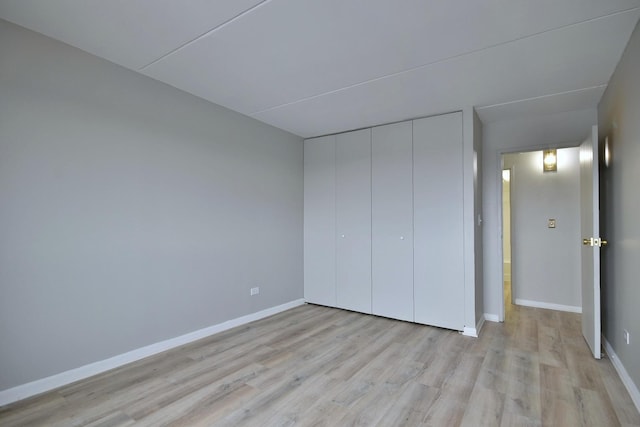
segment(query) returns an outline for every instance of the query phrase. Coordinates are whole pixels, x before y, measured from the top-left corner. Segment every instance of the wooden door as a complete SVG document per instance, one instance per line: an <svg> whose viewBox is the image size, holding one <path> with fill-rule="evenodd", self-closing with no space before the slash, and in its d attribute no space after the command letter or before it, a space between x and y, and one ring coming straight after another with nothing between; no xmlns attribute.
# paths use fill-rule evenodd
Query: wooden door
<svg viewBox="0 0 640 427"><path fill-rule="evenodd" d="M598 158L598 135L597 126L593 126L591 133L580 146L580 177L581 199L581 230L583 239L581 257L582 285L582 327L583 335L595 359L601 359L601 326L600 291L600 248L602 241L599 234L599 191Z"/></svg>

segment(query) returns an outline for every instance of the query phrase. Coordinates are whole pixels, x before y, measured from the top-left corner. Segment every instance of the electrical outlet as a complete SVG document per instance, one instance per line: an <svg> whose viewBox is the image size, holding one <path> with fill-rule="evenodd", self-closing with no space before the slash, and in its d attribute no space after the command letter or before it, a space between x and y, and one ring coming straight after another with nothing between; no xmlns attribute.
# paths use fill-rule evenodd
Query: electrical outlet
<svg viewBox="0 0 640 427"><path fill-rule="evenodd" d="M260 287L254 287L250 289L250 295L253 296L259 294L260 289L258 288Z"/></svg>
<svg viewBox="0 0 640 427"><path fill-rule="evenodd" d="M623 329L624 339L626 344L629 345L630 343L630 336L629 332L625 329L624 331Z"/></svg>

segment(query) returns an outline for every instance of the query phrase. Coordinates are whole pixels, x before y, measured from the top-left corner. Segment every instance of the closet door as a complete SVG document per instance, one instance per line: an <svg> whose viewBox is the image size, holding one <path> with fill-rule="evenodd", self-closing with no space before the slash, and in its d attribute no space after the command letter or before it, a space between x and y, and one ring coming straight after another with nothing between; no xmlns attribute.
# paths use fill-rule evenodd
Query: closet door
<svg viewBox="0 0 640 427"><path fill-rule="evenodd" d="M372 312L378 315L410 321L414 321L413 268L413 251L412 128L411 121L372 128Z"/></svg>
<svg viewBox="0 0 640 427"><path fill-rule="evenodd" d="M329 136L304 141L304 295L305 301L330 306L336 306L335 235L335 136Z"/></svg>
<svg viewBox="0 0 640 427"><path fill-rule="evenodd" d="M336 273L337 307L371 314L371 129L365 129L336 135Z"/></svg>
<svg viewBox="0 0 640 427"><path fill-rule="evenodd" d="M415 322L460 330L464 329L464 270L463 237L463 153L462 112L415 120L413 126L414 161L413 166L414 206L414 274Z"/></svg>

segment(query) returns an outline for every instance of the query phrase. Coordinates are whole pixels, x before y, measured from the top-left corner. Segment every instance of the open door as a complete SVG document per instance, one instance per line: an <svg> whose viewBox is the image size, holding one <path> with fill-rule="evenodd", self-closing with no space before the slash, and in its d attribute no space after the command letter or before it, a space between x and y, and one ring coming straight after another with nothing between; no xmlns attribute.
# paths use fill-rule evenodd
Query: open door
<svg viewBox="0 0 640 427"><path fill-rule="evenodd" d="M601 239L599 233L599 182L598 159L598 133L597 126L593 126L590 135L580 146L580 177L581 199L581 233L583 238L581 255L582 287L582 329L583 335L595 358L601 359L601 325L600 292L600 247L607 242Z"/></svg>

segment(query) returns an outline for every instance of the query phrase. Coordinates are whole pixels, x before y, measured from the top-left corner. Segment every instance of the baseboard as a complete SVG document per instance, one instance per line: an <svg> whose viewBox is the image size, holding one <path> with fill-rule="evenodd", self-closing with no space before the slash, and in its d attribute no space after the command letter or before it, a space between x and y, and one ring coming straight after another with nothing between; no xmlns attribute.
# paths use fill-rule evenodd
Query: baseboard
<svg viewBox="0 0 640 427"><path fill-rule="evenodd" d="M601 340L604 344L605 350L615 369L630 395L630 396L638 411L640 411L640 391L629 375L613 348L603 335Z"/></svg>
<svg viewBox="0 0 640 427"><path fill-rule="evenodd" d="M519 299L515 299L515 304L525 306L539 308L549 309L568 312L578 313L582 313L582 307L565 305L543 302L527 300Z"/></svg>
<svg viewBox="0 0 640 427"><path fill-rule="evenodd" d="M475 327L464 327L463 332L462 330L462 335L472 337L478 337L478 335L477 331Z"/></svg>
<svg viewBox="0 0 640 427"><path fill-rule="evenodd" d="M484 319L487 321L496 322L500 322L499 317L500 316L496 314L484 313Z"/></svg>
<svg viewBox="0 0 640 427"><path fill-rule="evenodd" d="M480 335L482 328L485 322L485 319L484 314L482 314L476 325L476 331L478 336Z"/></svg>
<svg viewBox="0 0 640 427"><path fill-rule="evenodd" d="M485 314L483 314L477 322L475 328L465 327L463 330L463 335L468 336L475 337L479 337L480 333L485 322Z"/></svg>
<svg viewBox="0 0 640 427"><path fill-rule="evenodd" d="M48 377L11 388L0 392L0 406L2 406L55 389L60 387L107 371L165 351L206 337L238 326L270 316L304 304L304 299L298 299L290 302L237 318L233 319L173 338L130 351L110 358L73 369Z"/></svg>

